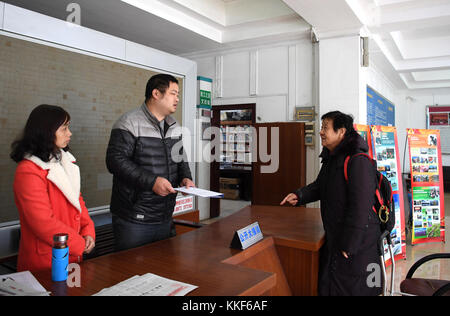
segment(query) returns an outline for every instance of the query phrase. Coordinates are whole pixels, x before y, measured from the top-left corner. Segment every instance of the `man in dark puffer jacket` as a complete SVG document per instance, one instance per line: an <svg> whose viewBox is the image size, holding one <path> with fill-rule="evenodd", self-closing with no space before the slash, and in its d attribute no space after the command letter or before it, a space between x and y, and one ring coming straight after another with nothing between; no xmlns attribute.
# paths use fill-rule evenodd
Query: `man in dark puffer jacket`
<svg viewBox="0 0 450 316"><path fill-rule="evenodd" d="M179 87L177 79L172 76L164 74L154 75L148 82L146 89L146 101L142 106L125 114L114 124L111 134L106 157L107 168L113 175L113 185L110 209L113 216L113 228L117 251L139 246L159 240L171 237L172 216L176 200L176 192L173 188L178 186L195 187L183 148L180 144L182 140L181 132L178 124L170 115L175 113L178 102Z"/></svg>

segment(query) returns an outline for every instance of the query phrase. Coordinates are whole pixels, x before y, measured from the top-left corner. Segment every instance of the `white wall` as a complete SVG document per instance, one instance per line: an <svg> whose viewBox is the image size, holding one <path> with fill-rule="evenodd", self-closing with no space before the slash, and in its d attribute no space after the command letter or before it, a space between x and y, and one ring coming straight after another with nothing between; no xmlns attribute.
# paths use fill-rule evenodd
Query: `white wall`
<svg viewBox="0 0 450 316"><path fill-rule="evenodd" d="M195 131L197 76L197 65L192 61L145 46L57 19L8 4L0 2L0 34L59 48L104 59L148 69L171 73L177 76L184 77L185 81L183 100L183 123L190 131ZM193 132L190 140L185 142L190 145L190 152L195 152L195 136ZM195 175L195 164L191 161L190 166L193 175Z"/></svg>
<svg viewBox="0 0 450 316"><path fill-rule="evenodd" d="M172 73L179 76L184 76L185 80L183 110L183 122L191 131L195 131L197 71L197 65L189 60L128 41L59 20L34 12L0 2L0 34L58 48L130 65L143 68ZM0 258L7 257L17 254L19 224L13 221L10 226L0 227ZM191 135L191 152L195 152L195 134ZM194 163L190 163L192 174L196 175Z"/></svg>
<svg viewBox="0 0 450 316"><path fill-rule="evenodd" d="M360 36L352 36L324 39L319 42L320 57L319 58L320 80L319 87L320 109L320 115L333 111L338 110L344 113L352 114L356 123L366 124L366 107L361 103L363 99L361 97L362 93L361 88L364 84L364 79L360 65Z"/></svg>
<svg viewBox="0 0 450 316"><path fill-rule="evenodd" d="M403 90L397 89L393 83L389 80L388 76L383 73L371 59L370 66L366 71L366 76L367 84L376 90L386 98L395 104L396 116L396 122L400 162L405 173L410 172L409 159L409 150L407 146L406 133L406 128L426 129L426 107L430 105L450 105L450 89L434 89L412 90ZM443 154L442 158L444 166L450 166L450 154ZM450 139L441 139L441 142L450 142Z"/></svg>
<svg viewBox="0 0 450 316"><path fill-rule="evenodd" d="M406 130L406 128L416 128L423 129L427 128L426 123L426 107L430 105L450 105L450 89L428 89L426 90L421 90L401 91L399 94L401 106L396 120L399 129ZM450 154L442 154L443 166L450 166ZM406 152L405 172L409 172L409 162L408 148ZM441 138L442 143L446 142L446 143L450 142L450 139L445 139ZM399 143L405 141L406 134L402 140L399 139ZM403 146L400 150L403 155Z"/></svg>
<svg viewBox="0 0 450 316"><path fill-rule="evenodd" d="M261 43L257 45L202 54L183 55L197 63L198 75L213 78L213 105L241 104L246 103L256 103L256 109L257 123L270 122L280 122L293 121L295 108L299 106L316 106L313 95L314 67L315 63L312 42L306 38L298 38L300 39L277 43ZM315 148L307 150L307 172L306 179L307 183L312 182L316 177L319 171L318 156L320 152L320 142Z"/></svg>

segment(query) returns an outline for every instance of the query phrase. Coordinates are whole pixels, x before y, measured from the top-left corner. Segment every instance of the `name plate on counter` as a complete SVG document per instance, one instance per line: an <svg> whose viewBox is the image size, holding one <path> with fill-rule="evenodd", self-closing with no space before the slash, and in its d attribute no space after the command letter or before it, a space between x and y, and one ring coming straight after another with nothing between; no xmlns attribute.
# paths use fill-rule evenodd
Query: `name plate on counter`
<svg viewBox="0 0 450 316"><path fill-rule="evenodd" d="M263 235L258 222L252 224L235 232L231 243L230 248L239 249L244 250L258 242L263 239Z"/></svg>

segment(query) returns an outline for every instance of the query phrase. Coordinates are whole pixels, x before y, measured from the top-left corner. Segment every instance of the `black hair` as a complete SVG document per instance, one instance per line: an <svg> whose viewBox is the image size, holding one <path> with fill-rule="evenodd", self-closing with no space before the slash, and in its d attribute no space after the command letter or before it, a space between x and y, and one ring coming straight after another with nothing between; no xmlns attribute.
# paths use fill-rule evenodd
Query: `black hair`
<svg viewBox="0 0 450 316"><path fill-rule="evenodd" d="M45 162L49 162L53 157L58 158L59 151L55 143L56 138L55 134L59 127L65 123L70 121L70 115L62 107L44 104L38 106L31 112L21 136L11 144L12 151L10 155L11 159L18 163L18 162L22 161L27 154L36 156Z"/></svg>
<svg viewBox="0 0 450 316"><path fill-rule="evenodd" d="M174 76L166 74L159 74L151 77L147 83L146 90L145 94L146 102L152 97L152 92L156 89L162 93L164 95L166 91L169 87L171 81L172 82L178 84L178 81Z"/></svg>
<svg viewBox="0 0 450 316"><path fill-rule="evenodd" d="M323 120L325 119L329 119L333 121L333 129L336 133L340 128L345 128L346 132L345 136L349 135L354 132L356 132L354 129L353 123L354 121L352 116L350 115L345 114L339 111L332 111L323 115L321 119Z"/></svg>

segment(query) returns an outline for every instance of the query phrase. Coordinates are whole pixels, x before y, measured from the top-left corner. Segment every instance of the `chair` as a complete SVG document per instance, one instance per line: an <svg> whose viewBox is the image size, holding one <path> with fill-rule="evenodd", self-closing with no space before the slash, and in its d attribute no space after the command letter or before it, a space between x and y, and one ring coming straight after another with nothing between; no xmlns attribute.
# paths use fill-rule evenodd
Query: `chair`
<svg viewBox="0 0 450 316"><path fill-rule="evenodd" d="M412 277L415 271L423 264L431 260L440 259L450 259L450 253L440 253L426 256L418 261L412 266L408 272L405 280L401 282L400 287L400 291L406 294L422 296L450 296L450 281L446 280L427 279L419 278L414 278Z"/></svg>

